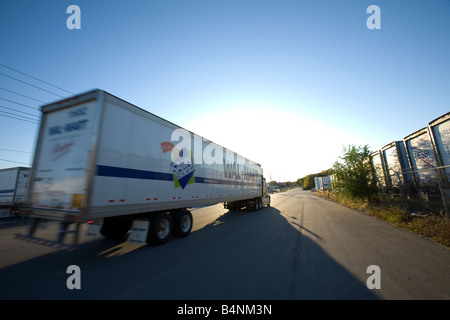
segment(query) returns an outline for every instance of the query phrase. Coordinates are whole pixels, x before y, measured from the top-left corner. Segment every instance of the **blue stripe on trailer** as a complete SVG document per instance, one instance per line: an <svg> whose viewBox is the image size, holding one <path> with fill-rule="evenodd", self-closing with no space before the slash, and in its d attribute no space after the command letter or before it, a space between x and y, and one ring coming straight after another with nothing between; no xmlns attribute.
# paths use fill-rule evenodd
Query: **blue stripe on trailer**
<svg viewBox="0 0 450 320"><path fill-rule="evenodd" d="M135 179L153 180L166 181L173 181L173 174L169 173L158 172L152 171L133 169L118 167L99 165L97 165L97 171L96 175L106 177L128 178ZM248 182L228 180L209 178L195 177L195 183L215 184L232 185L240 185L255 186L260 185L256 182Z"/></svg>
<svg viewBox="0 0 450 320"><path fill-rule="evenodd" d="M135 179L156 180L169 181L173 181L173 174L158 172L142 170L133 169L117 167L98 165L97 167L97 171L96 175L99 176L109 177L130 178Z"/></svg>

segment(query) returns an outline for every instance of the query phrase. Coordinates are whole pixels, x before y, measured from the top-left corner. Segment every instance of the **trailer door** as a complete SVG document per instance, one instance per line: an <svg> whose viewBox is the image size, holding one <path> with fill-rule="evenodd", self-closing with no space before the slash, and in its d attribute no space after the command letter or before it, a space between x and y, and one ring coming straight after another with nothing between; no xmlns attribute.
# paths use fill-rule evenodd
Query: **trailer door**
<svg viewBox="0 0 450 320"><path fill-rule="evenodd" d="M44 114L38 147L35 156L33 179L30 190L29 207L42 210L61 211L68 211L74 213L78 213L82 211L86 196L89 171L90 156L93 151L93 137L96 100L53 111Z"/></svg>

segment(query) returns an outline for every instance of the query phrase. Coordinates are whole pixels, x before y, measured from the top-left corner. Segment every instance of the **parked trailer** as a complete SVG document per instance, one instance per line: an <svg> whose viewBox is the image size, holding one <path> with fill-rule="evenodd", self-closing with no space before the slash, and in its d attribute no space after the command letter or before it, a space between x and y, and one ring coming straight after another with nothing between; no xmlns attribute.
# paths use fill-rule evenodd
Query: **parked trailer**
<svg viewBox="0 0 450 320"><path fill-rule="evenodd" d="M103 236L118 238L126 236L130 229L129 241L163 244L172 236L185 237L190 233L193 222L192 216L188 208L222 203L229 208L258 210L270 203L270 197L264 190L263 173L260 165L157 116L101 90L96 89L58 102L43 106L41 110L43 114L35 153L25 213L35 219L27 235L16 235L19 239L34 240L37 227L41 221L59 221L60 229L57 239L41 242L49 245L62 246L66 233L75 233L74 242L75 246L80 223L93 222ZM68 225L76 225L75 230L69 230Z"/></svg>
<svg viewBox="0 0 450 320"><path fill-rule="evenodd" d="M318 191L328 190L329 188L330 180L331 180L330 176L326 176L324 177L315 177L314 180L315 186L315 190Z"/></svg>
<svg viewBox="0 0 450 320"><path fill-rule="evenodd" d="M26 167L13 167L15 168L0 169L0 218L6 218L19 211L20 208L24 201L25 194L29 178L30 172L30 168Z"/></svg>
<svg viewBox="0 0 450 320"><path fill-rule="evenodd" d="M403 141L395 141L385 146L381 149L381 153L383 158L384 167L389 188L394 188L398 189L409 188L412 186L412 180L411 171L407 156L405 145Z"/></svg>
<svg viewBox="0 0 450 320"><path fill-rule="evenodd" d="M435 152L437 165L442 169L444 180L447 187L449 186L450 178L450 113L448 113L432 121L428 125L429 131Z"/></svg>
<svg viewBox="0 0 450 320"><path fill-rule="evenodd" d="M450 112L432 121L428 125L428 130L433 147L435 156L441 191L445 200L446 209L447 211L450 204Z"/></svg>
<svg viewBox="0 0 450 320"><path fill-rule="evenodd" d="M320 190L321 186L321 182L319 178L320 177L315 177L314 180L315 186L315 190L318 191Z"/></svg>
<svg viewBox="0 0 450 320"><path fill-rule="evenodd" d="M385 172L385 167L383 159L381 152L381 150L377 150L377 151L372 152L371 156L372 162L372 164L374 168L375 178L377 182L377 184L379 188L382 192L387 186L386 182L387 180Z"/></svg>
<svg viewBox="0 0 450 320"><path fill-rule="evenodd" d="M329 176L324 176L326 177L322 177L318 178L320 179L320 189L321 191L326 190L330 189L329 188L330 183L331 179L331 177Z"/></svg>
<svg viewBox="0 0 450 320"><path fill-rule="evenodd" d="M410 166L413 174L412 175L415 187L418 189L428 188L430 187L434 188L437 182L435 173L436 161L428 130L425 127L405 137L404 140Z"/></svg>

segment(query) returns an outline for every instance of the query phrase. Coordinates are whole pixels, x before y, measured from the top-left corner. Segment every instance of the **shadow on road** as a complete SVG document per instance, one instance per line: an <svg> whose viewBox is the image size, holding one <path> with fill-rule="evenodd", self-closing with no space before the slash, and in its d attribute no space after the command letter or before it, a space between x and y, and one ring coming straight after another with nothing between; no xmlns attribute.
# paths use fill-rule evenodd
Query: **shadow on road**
<svg viewBox="0 0 450 320"><path fill-rule="evenodd" d="M256 212L227 212L203 228L191 233L187 238L173 239L163 246L145 246L135 247L124 254L110 255L120 249L122 242L100 239L84 243L74 252L54 252L0 269L0 299L222 299L276 300L309 299L377 299L376 295L363 283L330 257L318 244L320 236L301 226L299 220L291 224L275 207L269 207ZM69 290L65 284L69 276L66 272L67 266L75 264L81 268L81 290Z"/></svg>
<svg viewBox="0 0 450 320"><path fill-rule="evenodd" d="M229 266L221 272L226 275L228 280L235 279L236 288L242 287L245 282L247 290L227 292L232 298L241 299L371 299L379 299L374 291L368 289L365 283L350 273L325 252L320 246L321 237L301 225L298 219L291 217L291 223L277 208L269 207L257 212L235 212L229 211L201 230L194 237L204 237L225 242L223 250L216 258L222 266ZM234 274L229 270L239 270L239 274ZM231 233L235 237L228 237Z"/></svg>

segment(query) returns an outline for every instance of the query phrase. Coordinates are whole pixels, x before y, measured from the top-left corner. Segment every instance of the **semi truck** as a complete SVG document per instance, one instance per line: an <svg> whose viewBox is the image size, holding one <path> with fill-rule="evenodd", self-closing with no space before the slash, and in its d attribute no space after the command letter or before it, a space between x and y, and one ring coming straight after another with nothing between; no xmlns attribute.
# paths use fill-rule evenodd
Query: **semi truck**
<svg viewBox="0 0 450 320"><path fill-rule="evenodd" d="M38 135L28 191L23 214L30 217L32 221L27 234L16 234L19 239L71 250L76 248L79 228L82 223L89 223L89 234L97 231L105 237L118 238L128 237L128 241L138 243L164 244L172 237L186 237L191 231L193 220L190 208L221 203L229 210L259 210L264 206L270 205L270 197L267 193L261 165L100 89L96 89L57 102L41 106L42 118ZM40 223L51 221L59 223L59 230L53 239L40 239L34 234ZM67 243L65 235L69 233L75 234L71 243Z"/></svg>
<svg viewBox="0 0 450 320"><path fill-rule="evenodd" d="M19 211L24 201L25 193L28 183L30 171L30 168L26 167L13 167L13 168L0 169L0 218L7 218Z"/></svg>

